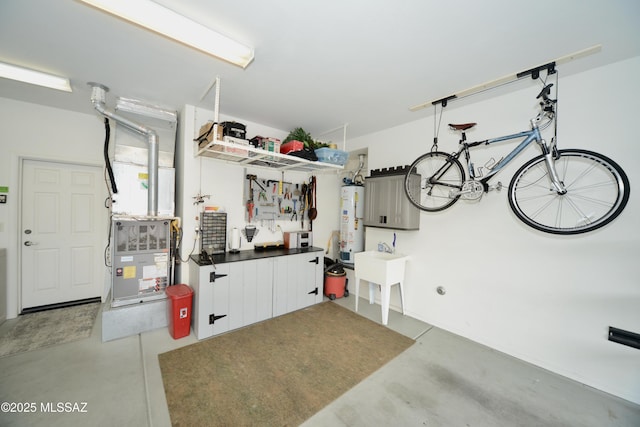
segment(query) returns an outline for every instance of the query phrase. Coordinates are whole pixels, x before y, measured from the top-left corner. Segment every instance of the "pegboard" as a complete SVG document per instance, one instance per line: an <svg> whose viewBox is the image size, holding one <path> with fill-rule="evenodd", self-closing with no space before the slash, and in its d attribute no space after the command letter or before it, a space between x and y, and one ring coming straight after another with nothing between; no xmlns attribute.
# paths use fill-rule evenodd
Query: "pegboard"
<svg viewBox="0 0 640 427"><path fill-rule="evenodd" d="M256 177L255 181L245 177L244 184L243 202L245 205L245 218L248 223L252 223L277 220L284 221L298 221L304 226L303 220L306 213L311 202L305 196L306 190L309 184L305 181L295 183L281 179L265 179L255 175L251 175ZM253 206L250 206L250 200L253 200ZM251 215L248 214L251 209Z"/></svg>

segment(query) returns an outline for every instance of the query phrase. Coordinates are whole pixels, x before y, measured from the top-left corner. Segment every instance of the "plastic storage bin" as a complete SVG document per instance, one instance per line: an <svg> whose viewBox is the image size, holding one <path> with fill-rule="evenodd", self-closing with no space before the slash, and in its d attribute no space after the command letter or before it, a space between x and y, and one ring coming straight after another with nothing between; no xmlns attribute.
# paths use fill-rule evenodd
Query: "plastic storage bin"
<svg viewBox="0 0 640 427"><path fill-rule="evenodd" d="M165 292L169 300L167 304L168 312L168 321L170 334L175 339L184 337L190 335L191 315L193 296L193 289L184 283L166 287Z"/></svg>
<svg viewBox="0 0 640 427"><path fill-rule="evenodd" d="M294 140L293 140L281 145L280 149L280 153L285 154L292 152L299 151L304 149L304 143L300 141Z"/></svg>
<svg viewBox="0 0 640 427"><path fill-rule="evenodd" d="M321 163L322 162L334 164L344 166L348 159L348 152L324 147L315 150L315 153Z"/></svg>

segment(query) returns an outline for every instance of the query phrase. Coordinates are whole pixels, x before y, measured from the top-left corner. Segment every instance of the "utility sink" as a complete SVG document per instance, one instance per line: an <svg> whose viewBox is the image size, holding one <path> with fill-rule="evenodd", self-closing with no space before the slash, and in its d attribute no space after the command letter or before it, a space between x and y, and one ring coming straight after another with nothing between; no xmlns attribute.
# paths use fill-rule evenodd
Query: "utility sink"
<svg viewBox="0 0 640 427"><path fill-rule="evenodd" d="M354 264L354 269L356 282L355 287L355 311L358 312L358 303L359 297L360 281L364 280L369 282L369 303L373 305L375 298L376 287L380 287L380 297L382 313L382 324L387 326L390 300L390 290L393 285L399 285L400 298L402 311L404 315L404 301L403 288L402 284L404 279L405 265L409 257L403 254L372 251L355 253Z"/></svg>
<svg viewBox="0 0 640 427"><path fill-rule="evenodd" d="M356 252L354 262L355 276L359 279L366 280L381 285L392 285L403 280L406 262L409 257L403 254L374 251Z"/></svg>

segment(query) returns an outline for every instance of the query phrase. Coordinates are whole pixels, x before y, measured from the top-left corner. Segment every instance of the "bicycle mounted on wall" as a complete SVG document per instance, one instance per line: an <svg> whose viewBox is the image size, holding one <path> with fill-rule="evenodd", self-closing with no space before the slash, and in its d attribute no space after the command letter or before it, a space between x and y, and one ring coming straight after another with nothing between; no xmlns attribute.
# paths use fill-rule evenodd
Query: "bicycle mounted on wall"
<svg viewBox="0 0 640 427"><path fill-rule="evenodd" d="M477 200L490 190L500 190L503 184L490 185L490 180L528 146L535 141L542 154L526 162L514 175L509 184L508 195L509 204L516 216L527 225L543 232L564 235L584 233L597 229L613 221L626 206L630 192L629 180L620 166L604 155L583 149L558 149L555 129L550 144L542 138L541 131L556 123L556 99L550 99L552 85L540 80L540 72L546 71L547 77L555 73L557 86L557 73L554 62L546 65L518 74L518 78L530 75L533 79L542 81L543 88L538 95L540 111L531 121L530 130L474 142L467 142L466 131L474 127L477 123L449 124L450 129L461 133L458 150L452 153L438 151L437 131L431 151L420 156L411 165L405 177L405 193L413 205L424 211L435 212L447 209L460 199ZM471 158L470 150L477 147L520 138L524 138L513 150L499 161L484 165L488 172L484 177L481 166L477 174ZM420 175L420 186L418 190L410 184L414 175ZM433 102L435 107L439 102L443 109L454 96ZM460 163L463 156L467 168ZM470 176L467 180L465 168Z"/></svg>

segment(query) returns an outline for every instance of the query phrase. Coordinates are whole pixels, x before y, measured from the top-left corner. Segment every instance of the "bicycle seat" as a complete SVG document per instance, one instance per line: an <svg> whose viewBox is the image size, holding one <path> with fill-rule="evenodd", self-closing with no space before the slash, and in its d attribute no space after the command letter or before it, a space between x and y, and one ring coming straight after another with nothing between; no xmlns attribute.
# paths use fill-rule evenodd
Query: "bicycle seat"
<svg viewBox="0 0 640 427"><path fill-rule="evenodd" d="M449 127L454 130L463 131L464 131L473 127L478 123L466 123L464 124L449 124Z"/></svg>

